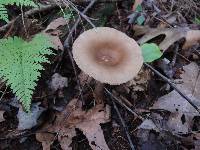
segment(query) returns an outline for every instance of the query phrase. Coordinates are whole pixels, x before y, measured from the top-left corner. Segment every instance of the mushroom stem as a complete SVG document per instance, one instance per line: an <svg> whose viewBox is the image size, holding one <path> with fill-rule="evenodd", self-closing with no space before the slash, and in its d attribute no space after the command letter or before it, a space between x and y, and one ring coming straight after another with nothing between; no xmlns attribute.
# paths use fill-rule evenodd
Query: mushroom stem
<svg viewBox="0 0 200 150"><path fill-rule="evenodd" d="M96 104L100 104L104 103L105 98L104 93L104 86L106 85L98 81L96 81L96 83L94 91L94 96L96 103Z"/></svg>

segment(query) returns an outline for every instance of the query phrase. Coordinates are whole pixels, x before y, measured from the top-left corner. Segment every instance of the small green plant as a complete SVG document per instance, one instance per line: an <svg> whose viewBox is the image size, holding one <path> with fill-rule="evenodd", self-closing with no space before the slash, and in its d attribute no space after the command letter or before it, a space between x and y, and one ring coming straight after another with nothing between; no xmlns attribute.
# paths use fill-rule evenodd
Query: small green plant
<svg viewBox="0 0 200 150"><path fill-rule="evenodd" d="M141 46L143 58L144 60L144 62L152 62L157 59L158 59L162 56L162 52L161 52L159 47L154 43L146 43Z"/></svg>
<svg viewBox="0 0 200 150"><path fill-rule="evenodd" d="M14 5L14 4L18 6L28 6L37 7L37 5L31 0L0 0L0 19L1 19L7 22L9 21L8 18L7 9L4 7L7 5Z"/></svg>
<svg viewBox="0 0 200 150"><path fill-rule="evenodd" d="M142 25L145 21L145 18L143 14L142 13L142 6L140 5L138 5L136 9L136 12L140 13L139 12L141 13L139 17L137 17L136 22L138 25Z"/></svg>
<svg viewBox="0 0 200 150"><path fill-rule="evenodd" d="M46 36L42 34L38 34L29 42L27 42L22 39L18 37L13 37L15 38L10 37L7 39L0 39L0 78L2 78L4 82L5 81L7 86L10 86L13 91L22 104L25 110L28 111L30 110L30 106L33 92L37 84L36 83L41 75L40 71L43 70L41 63L49 63L48 59L44 56L52 54L52 51L48 48L53 46L50 41Z"/></svg>
<svg viewBox="0 0 200 150"><path fill-rule="evenodd" d="M193 22L196 24L200 25L200 18L198 18L196 17Z"/></svg>

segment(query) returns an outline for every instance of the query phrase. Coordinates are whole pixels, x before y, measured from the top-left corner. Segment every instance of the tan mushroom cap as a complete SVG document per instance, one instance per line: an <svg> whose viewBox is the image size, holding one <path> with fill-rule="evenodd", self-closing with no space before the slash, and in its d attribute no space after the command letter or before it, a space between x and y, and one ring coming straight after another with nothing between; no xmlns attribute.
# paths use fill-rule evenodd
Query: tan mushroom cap
<svg viewBox="0 0 200 150"><path fill-rule="evenodd" d="M83 32L75 41L73 45L73 57L75 61L80 68L84 72L95 79L103 83L107 83L113 85L118 85L126 82L134 78L141 69L143 63L143 59L141 50L139 46L136 41L129 37L125 34L115 29L107 27L98 27L93 29Z"/></svg>

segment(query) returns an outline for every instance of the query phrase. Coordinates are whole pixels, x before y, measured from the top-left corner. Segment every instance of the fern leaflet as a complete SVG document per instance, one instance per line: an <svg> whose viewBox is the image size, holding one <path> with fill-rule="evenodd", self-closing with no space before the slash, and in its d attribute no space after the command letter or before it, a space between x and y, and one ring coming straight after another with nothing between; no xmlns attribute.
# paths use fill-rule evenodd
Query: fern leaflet
<svg viewBox="0 0 200 150"><path fill-rule="evenodd" d="M16 4L18 6L28 6L37 7L37 5L31 0L0 0L0 19L1 19L7 22L9 21L8 18L7 10L6 10L5 6L8 5L12 5Z"/></svg>
<svg viewBox="0 0 200 150"><path fill-rule="evenodd" d="M53 46L50 41L46 36L42 34L38 34L29 42L27 42L22 39L18 37L3 39L0 40L0 77L5 81L7 86L11 85L10 86L13 91L22 104L25 110L27 111L31 110L30 109L31 100L33 92L36 86L36 83L41 75L40 70L43 70L41 63L49 63L48 59L44 56L52 54L52 51L48 48Z"/></svg>

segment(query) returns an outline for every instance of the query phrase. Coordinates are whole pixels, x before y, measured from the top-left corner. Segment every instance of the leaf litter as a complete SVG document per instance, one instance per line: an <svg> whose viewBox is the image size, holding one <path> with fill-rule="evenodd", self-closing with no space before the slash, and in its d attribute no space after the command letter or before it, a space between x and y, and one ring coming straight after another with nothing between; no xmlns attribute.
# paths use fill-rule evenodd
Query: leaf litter
<svg viewBox="0 0 200 150"><path fill-rule="evenodd" d="M158 99L150 109L166 110L170 112L171 112L169 119L166 123L167 123L167 129L172 131L173 132L178 134L179 133L186 134L192 131L192 120L193 120L195 116L199 116L199 113L183 98L175 91L173 90L168 94L163 96ZM195 63L194 62L190 64L183 67L184 73L181 75L181 79L183 83L179 84L176 84L176 86L190 98L194 104L200 108L200 95L199 91L200 89L200 85L199 66ZM175 80L175 82L178 81L179 80Z"/></svg>
<svg viewBox="0 0 200 150"><path fill-rule="evenodd" d="M70 146L71 142L72 144L72 139L76 134L75 130L76 128L80 129L87 138L92 149L97 150L95 149L99 149L108 150L109 149L104 138L104 135L100 125L102 123L106 123L110 121L110 108L108 105L104 106L103 104L98 104L89 110L87 111L82 110L81 102L76 99L74 99L70 101L70 102L66 107L66 108L63 112L59 113L57 113L57 117L54 123L52 124L48 124L41 129L41 131L45 131L50 133L38 133L37 132L36 137L38 141L42 142L43 148L45 150L49 149L50 146L55 139L55 135L54 138L51 133L57 133L58 141L59 141L61 146L63 150L68 150L72 149Z"/></svg>
<svg viewBox="0 0 200 150"><path fill-rule="evenodd" d="M113 137L106 145L106 142L109 138L105 140L104 135L100 125L102 123L110 122L110 109L104 105L99 103L89 110L83 110L80 102L76 99L71 100L71 101L63 112L56 112L54 122L48 122L40 129L36 135L37 140L41 142L44 149L50 149L54 141L58 140L62 149L72 149L72 140L76 133L75 129L78 128L86 137L90 145L94 149L108 149L108 144L111 149L120 149L120 145L122 145L123 149L127 149L128 145L124 145L117 140L116 145L114 140L122 138L120 134L116 134L117 138ZM189 133L193 133L192 128L194 125L194 118L199 116L195 109L177 93L174 91L171 92L161 97L155 102L150 100L153 105L152 107L144 108L144 114L148 119L144 120L139 127L138 124L137 119L129 119L125 110L125 119L131 122L132 124L128 123L128 128L134 128L131 132L134 141L137 147L141 146L141 149L164 149L161 143L166 140L168 142L166 136L155 141L155 137L159 131L162 136L162 130L170 131L173 134L180 135ZM139 26L143 30L136 29L137 25L134 25L135 32L135 36L145 35L139 40L142 43L149 41L160 35L164 35L165 39L159 45L162 50L165 51L177 41L183 38L186 41L183 46L182 49L187 51L191 46L199 44L200 34L199 30L186 27L168 28L162 28L167 26L165 21L171 24L180 24L180 22L175 11L166 13L168 14L162 17L163 10L163 5L160 2L152 0L136 0L134 4L129 6L136 10L138 4L142 6L143 11L141 12L145 17L145 26ZM138 107L137 104L144 99L148 103L150 93L149 88L155 88L148 84L152 79L151 71L142 69L136 78L122 86L125 86L128 92L127 93L123 93L127 100L131 101L133 110ZM181 75L181 83L178 83L180 80L175 80L177 87L183 92L187 94L198 107L199 105L199 98L200 80L197 74L199 69L197 64L192 63L188 66L184 66L184 71ZM52 21L46 28L44 31L51 37L56 50L64 50L60 37L62 36L63 32L61 28L67 25L68 21L61 17ZM49 77L50 81L49 85L53 91L65 88L70 87L74 80L74 76L69 73L72 70L67 70L64 65L61 68L61 72L54 74ZM109 22L105 21L105 25L111 24L115 27L126 32L128 22L123 28L124 18L129 15L124 13L121 6L112 14L117 15L117 22L120 22L120 27L111 21L113 16L112 15L108 18ZM20 108L17 116L19 121L18 129L22 128L20 129L30 129L36 125L39 114L35 115L34 121L27 123L29 119L26 119L22 113ZM91 87L92 79L83 73L79 73L78 76L83 87L86 85ZM195 149L199 149L200 138L199 133L195 133L190 137ZM149 28L149 19L154 18L155 17L163 19L156 28ZM97 87L95 89L93 97L97 99L102 96ZM142 139L138 140L141 135L135 135L135 128L142 132ZM54 82L52 86L54 76L58 77L58 82ZM116 2L115 6L119 3L126 6L126 2ZM1 114L3 122L4 120L4 112L3 110ZM183 2L178 0L175 4L177 8L177 2ZM162 115L160 110L165 110ZM140 140L145 142L140 145ZM103 0L100 5L104 4L105 1ZM168 3L168 1L164 0L164 4ZM150 15L149 10L154 12ZM182 17L182 18L186 23L186 19ZM181 144L178 140L176 144ZM172 135L168 137L173 139ZM175 8L172 3L171 7ZM169 8L166 4L164 7ZM79 29L75 32L79 33ZM152 131L157 132L152 134ZM166 144L171 146L171 143ZM149 111L151 115L148 116ZM157 92L155 95L159 95ZM109 144L113 142L115 144ZM156 64L153 65L157 67ZM139 95L144 95L143 97ZM189 140L185 142L188 143Z"/></svg>

